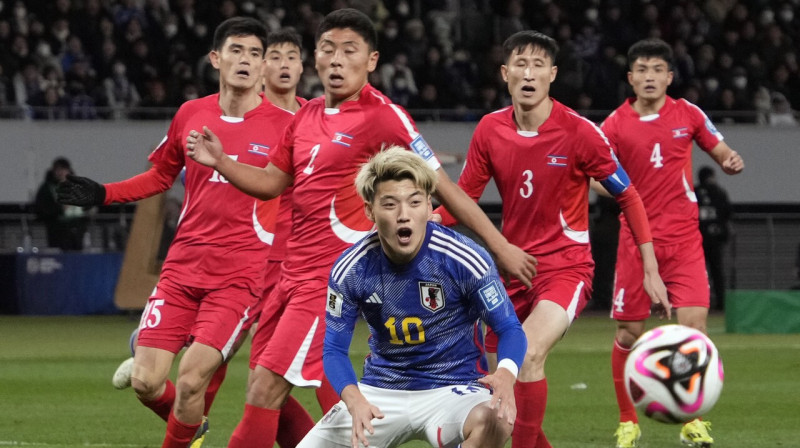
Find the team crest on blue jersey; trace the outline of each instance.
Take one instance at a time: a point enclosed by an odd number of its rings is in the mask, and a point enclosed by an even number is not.
[[[567,158],[566,156],[554,155],[549,155],[547,156],[548,160],[548,166],[566,167],[567,165]]]
[[[332,315],[337,317],[341,317],[342,308],[343,300],[343,295],[328,287],[328,298],[326,308],[328,313]]]
[[[419,282],[420,297],[422,306],[427,309],[433,312],[437,312],[444,308],[445,304],[445,298],[442,286],[441,284],[432,282]]]
[[[483,287],[479,290],[479,294],[487,310],[491,311],[501,304],[503,301],[503,295],[500,290],[496,282],[492,281],[491,283]]]
[[[332,143],[338,144],[349,148],[351,145],[354,138],[352,135],[347,134],[340,132],[336,132],[333,139],[332,138]]]
[[[267,156],[269,150],[269,146],[255,143],[250,143],[250,147],[248,151],[249,153],[258,155]]]
[[[418,135],[409,145],[411,149],[425,160],[430,160],[434,155],[432,150],[422,136]]]
[[[673,138],[680,138],[687,137],[689,136],[687,127],[681,127],[683,128],[678,128],[672,129],[672,134]]]

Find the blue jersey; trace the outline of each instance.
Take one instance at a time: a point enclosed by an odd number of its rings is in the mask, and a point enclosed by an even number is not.
[[[389,261],[382,250],[377,232],[373,232],[342,254],[331,271],[328,293],[325,342],[323,359],[326,375],[339,394],[345,386],[357,382],[347,354],[358,315],[366,319],[371,335],[369,342],[371,352],[365,360],[362,383],[381,388],[407,390],[425,390],[457,384],[478,385],[477,380],[488,373],[483,349],[482,320],[490,325],[500,336],[511,335],[517,348],[511,359],[521,366],[526,344],[522,328],[498,275],[496,267],[486,251],[470,239],[448,228],[429,222],[420,251],[409,264],[396,265]]]

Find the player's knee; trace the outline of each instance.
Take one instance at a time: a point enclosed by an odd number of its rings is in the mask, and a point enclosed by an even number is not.
[[[547,351],[545,348],[537,346],[536,344],[529,344],[526,352],[523,367],[527,370],[534,370],[543,368],[544,363],[547,355]]]
[[[491,410],[487,404],[476,406],[470,413],[470,418],[475,423],[468,434],[466,434],[465,442],[464,446],[476,446],[494,448],[492,447],[502,448],[510,437],[513,429],[513,425],[508,424],[505,418],[499,418],[496,410]]]
[[[642,334],[644,329],[643,325],[639,322],[618,321],[617,325],[617,329],[615,337],[616,340],[619,345],[624,348],[630,348]]]
[[[146,401],[151,401],[157,398],[164,383],[163,381],[159,382],[154,377],[145,375],[139,375],[139,377],[135,376],[132,376],[131,381],[131,385],[138,397]]]
[[[179,376],[176,382],[176,392],[180,398],[184,399],[198,395],[204,392],[204,387],[208,381],[196,372],[189,372]]]
[[[253,406],[272,409],[280,409],[291,390],[291,386],[285,380],[281,381],[276,380],[275,375],[266,369],[256,369],[251,376],[252,380],[249,385],[246,398],[247,403]]]
[[[638,337],[638,335],[626,328],[619,328],[616,333],[616,341],[621,347],[625,348],[629,348],[633,346]]]

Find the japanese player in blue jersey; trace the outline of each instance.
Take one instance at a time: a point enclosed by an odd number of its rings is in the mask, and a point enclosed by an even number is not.
[[[489,254],[469,238],[429,220],[432,211],[431,198],[437,176],[418,155],[395,146],[374,156],[359,172],[355,184],[365,203],[365,212],[378,228],[341,255],[330,273],[323,358],[325,373],[343,400],[331,409],[298,446],[302,448],[339,446],[346,447],[367,446],[393,447],[412,439],[423,440],[440,447],[502,447],[510,436],[516,414],[513,387],[527,347],[524,333]],[[347,353],[359,315],[365,319],[370,329],[370,355],[366,358],[363,377],[359,383]],[[482,321],[490,325],[499,336],[498,368],[494,374],[488,375],[483,348]]]

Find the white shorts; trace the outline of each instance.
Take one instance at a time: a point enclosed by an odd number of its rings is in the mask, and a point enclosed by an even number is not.
[[[372,448],[388,448],[397,446],[409,440],[424,440],[436,448],[454,447],[463,441],[463,426],[470,412],[475,406],[491,400],[491,392],[483,387],[457,385],[428,390],[412,391],[385,389],[359,384],[359,389],[369,402],[379,408],[385,417],[381,419],[373,419],[372,424],[376,434],[365,434]],[[352,419],[344,403],[340,401],[321,419],[296,448],[351,447]]]

